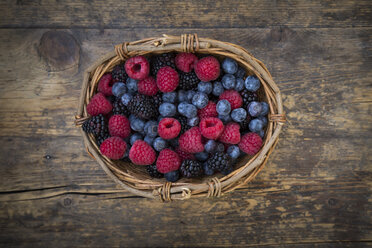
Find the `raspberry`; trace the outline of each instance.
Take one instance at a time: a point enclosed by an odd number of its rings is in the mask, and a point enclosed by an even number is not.
[[[150,119],[155,118],[158,112],[154,105],[153,99],[152,99],[148,96],[147,96],[140,94],[136,94],[130,101],[127,106],[129,111],[134,115],[142,119]]]
[[[104,74],[99,81],[98,86],[98,91],[103,93],[104,95],[108,96],[113,95],[112,93],[112,89],[113,83],[111,74]]]
[[[259,151],[261,147],[263,142],[261,138],[258,134],[251,132],[246,134],[241,138],[241,140],[239,144],[239,148],[244,152],[250,155],[254,155]]]
[[[158,92],[158,88],[156,84],[156,80],[151,76],[148,77],[138,82],[137,87],[138,85],[138,92],[144,95],[152,96],[156,94]]]
[[[182,52],[184,53],[180,53],[176,55],[175,61],[176,67],[180,70],[184,72],[190,72],[193,68],[195,63],[198,59],[195,54],[190,53],[186,53]]]
[[[187,178],[196,177],[201,176],[203,173],[203,167],[202,163],[199,162],[194,160],[184,160],[181,165],[180,170],[182,175]]]
[[[196,62],[196,64],[194,68],[194,70],[196,74],[201,81],[207,82],[215,80],[219,77],[220,73],[220,66],[219,62],[215,57],[211,56],[208,56],[203,58]]]
[[[159,69],[166,66],[172,67],[174,69],[176,68],[175,63],[175,54],[173,53],[165,53],[161,54],[151,58],[151,74],[154,76],[156,76]]]
[[[202,137],[198,127],[193,127],[180,136],[179,141],[179,146],[182,151],[190,153],[198,153],[203,151],[204,150],[204,146],[202,142]]]
[[[179,72],[179,88],[185,90],[190,90],[196,88],[198,84],[200,81],[194,71],[187,73],[180,71]]]
[[[122,115],[113,115],[109,120],[109,131],[111,136],[116,136],[124,139],[125,138],[129,136],[131,131],[130,126],[129,120],[124,116]]]
[[[179,156],[181,160],[182,161],[186,159],[195,160],[195,158],[193,154],[192,153],[188,153],[183,151],[178,147],[177,148],[176,146],[175,151]]]
[[[181,128],[181,125],[178,120],[177,120],[173,118],[164,118],[159,122],[158,129],[159,136],[163,138],[164,139],[172,139],[176,137],[177,137],[180,132]]]
[[[94,116],[101,114],[105,114],[103,115],[110,113],[112,109],[112,105],[111,104],[105,97],[103,93],[96,93],[98,94],[94,95],[87,106],[87,111],[89,115]]]
[[[127,72],[126,74],[124,63],[121,64],[117,65],[113,68],[113,69],[111,73],[113,82],[121,82],[125,83],[128,77]]]
[[[100,146],[100,150],[102,154],[111,159],[117,160],[122,158],[124,156],[127,146],[127,145],[125,142],[125,141],[118,137],[111,137],[107,139],[103,141],[103,142]]]
[[[174,91],[177,87],[179,83],[179,76],[177,72],[172,68],[168,66],[166,67],[164,67],[160,68],[157,74],[156,78],[156,82],[158,87],[160,91],[165,92],[170,92]]]
[[[149,144],[142,140],[136,140],[132,146],[129,152],[129,157],[132,162],[137,165],[150,165],[154,163],[156,159],[156,154],[152,147]]]
[[[181,160],[177,153],[170,149],[163,149],[159,154],[159,155],[156,162],[156,166],[157,170],[161,173],[169,173],[167,172],[178,170],[180,166],[181,162]]]
[[[229,101],[229,102],[231,106],[231,110],[242,107],[243,101],[240,94],[237,91],[233,90],[226,90],[220,95],[219,99],[221,100],[225,100]]]
[[[149,75],[150,67],[148,60],[143,56],[136,56],[128,59],[125,63],[125,69],[129,77],[134,79],[136,80],[140,80],[144,79]]]
[[[207,106],[199,110],[198,111],[198,115],[200,119],[206,118],[209,117],[217,117],[218,115],[217,111],[216,110],[216,103],[212,102],[214,101],[209,101]]]
[[[216,140],[222,133],[224,129],[224,126],[221,120],[215,117],[209,117],[201,120],[200,125],[199,124],[201,133],[205,138],[210,139]]]
[[[239,132],[240,127],[239,124],[232,122],[226,125],[224,130],[218,140],[226,144],[238,144],[240,141],[240,130]]]

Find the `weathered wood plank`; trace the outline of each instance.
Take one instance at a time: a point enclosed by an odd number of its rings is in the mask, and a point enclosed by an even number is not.
[[[0,172],[2,176],[0,183],[0,244],[4,246],[18,245],[43,246],[229,246],[261,245],[269,247],[279,244],[289,246],[350,247],[370,245],[372,240],[371,195],[372,156],[370,149],[372,142],[372,86],[371,82],[372,52],[372,28],[273,28],[222,29],[218,31],[209,29],[176,30],[172,29],[96,30],[79,29],[58,31],[70,33],[80,47],[80,55],[66,67],[51,66],[39,52],[40,38],[49,29],[0,29]],[[266,167],[253,183],[219,200],[198,199],[164,205],[150,200],[135,197],[123,191],[109,179],[96,163],[85,152],[79,132],[73,125],[73,118],[80,92],[82,73],[88,66],[118,43],[166,33],[180,34],[182,32],[196,32],[201,36],[225,40],[241,45],[251,51],[268,66],[283,93],[285,110],[288,114],[289,122],[285,127],[276,150]]]
[[[304,0],[284,1],[255,0],[251,1],[240,0],[231,2],[227,0],[219,1],[158,1],[154,0],[148,1],[134,1],[96,0],[92,1],[76,0],[58,1],[59,0],[28,1],[20,0],[16,1],[7,0],[0,3],[0,9],[4,10],[0,18],[0,28],[96,28],[100,29],[113,28],[213,28],[235,28],[258,27],[279,26],[284,25],[292,27],[371,27],[371,14],[372,4],[369,0],[357,1],[344,0],[336,2],[316,0],[308,1]]]

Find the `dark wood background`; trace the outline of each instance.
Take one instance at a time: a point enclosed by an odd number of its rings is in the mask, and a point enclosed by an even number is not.
[[[49,0],[30,1],[1,0],[0,5],[0,205],[0,247],[24,246],[29,247],[123,247],[168,246],[207,247],[255,246],[270,247],[364,247],[372,245],[372,48],[372,4],[370,0],[348,1],[297,0],[293,1],[245,0],[228,1],[125,1]],[[195,199],[167,204],[130,195],[114,184],[99,166],[85,153],[82,139],[73,123],[84,70],[102,55],[112,50],[115,44],[163,34],[195,33],[200,36],[213,38],[238,44],[246,48],[266,64],[282,92],[288,120],[280,137],[280,141],[268,164],[255,180],[244,188],[219,199]]]

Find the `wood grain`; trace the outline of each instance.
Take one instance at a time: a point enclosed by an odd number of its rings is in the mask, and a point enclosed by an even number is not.
[[[145,1],[128,2],[100,1],[20,1],[1,1],[0,9],[6,9],[0,19],[0,246],[59,247],[110,247],[114,246],[131,247],[177,246],[186,247],[278,247],[366,247],[372,245],[372,209],[371,205],[372,177],[372,70],[372,47],[371,4],[367,1],[253,1],[248,3],[244,1],[218,1],[215,9],[211,2]],[[201,36],[228,41],[245,47],[266,64],[282,92],[288,119],[277,147],[265,168],[252,183],[220,199],[195,199],[167,204],[130,195],[112,182],[94,161],[85,152],[80,134],[73,124],[84,70],[118,43],[163,34],[195,33]],[[47,49],[42,40],[50,35],[49,44],[58,44],[58,51]],[[189,11],[182,14],[178,11],[181,7]]]

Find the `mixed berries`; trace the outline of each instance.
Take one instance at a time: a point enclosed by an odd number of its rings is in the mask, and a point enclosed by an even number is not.
[[[234,60],[230,58],[220,60],[213,56],[204,55],[199,58],[195,53],[165,53],[151,57],[141,56],[131,57],[124,63],[115,66],[111,72],[102,76],[98,84],[98,91],[91,99],[87,107],[87,112],[91,117],[83,123],[83,130],[94,136],[102,154],[111,159],[129,161],[139,166],[145,166],[148,174],[153,178],[164,178],[171,182],[177,181],[180,177],[189,178],[213,175],[218,172],[226,175],[233,171],[235,162],[245,154],[254,155],[261,149],[270,105],[260,100],[258,93],[261,85],[260,81],[256,76],[246,75],[246,71]]]

